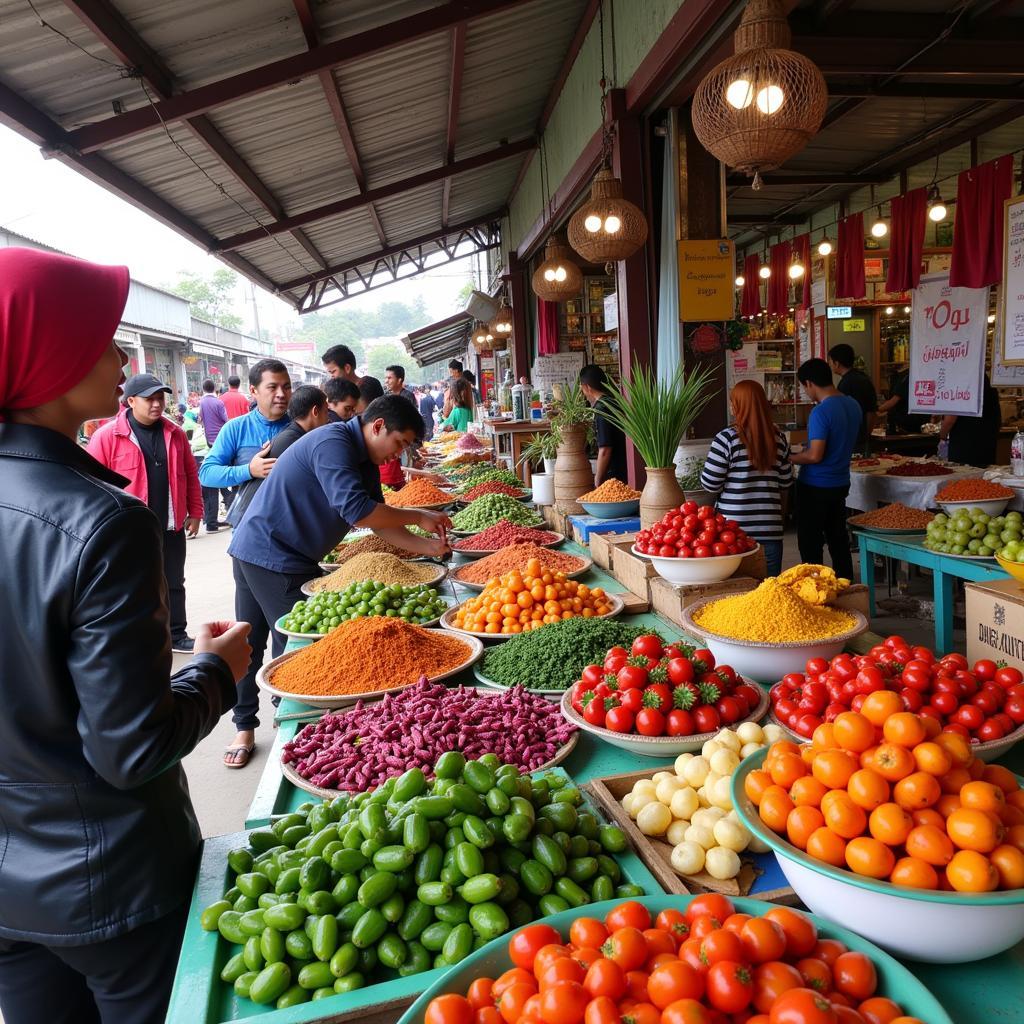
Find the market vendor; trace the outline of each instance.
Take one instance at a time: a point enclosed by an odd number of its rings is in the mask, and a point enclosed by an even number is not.
[[[0,251],[0,510],[5,572],[0,579],[4,629],[0,653],[0,693],[6,713],[0,719],[0,1015],[7,1024],[163,1021],[168,1006],[202,840],[181,762],[235,703],[235,683],[249,662],[246,623],[207,623],[195,629],[194,658],[173,676],[167,598],[162,561],[163,524],[140,498],[124,491],[126,480],[79,449],[74,439],[84,420],[116,416],[127,357],[112,340],[129,293],[128,268],[101,266],[51,252],[11,247]]]
[[[301,585],[320,574],[319,561],[340,542],[353,527],[367,527],[397,547],[434,557],[446,553],[449,518],[443,513],[390,507],[383,503],[379,467],[410,447],[422,434],[422,420],[415,406],[399,395],[388,395],[374,400],[360,417],[312,430],[285,451],[256,494],[229,547],[236,583],[236,608],[243,608],[253,626],[251,637],[253,653],[248,672],[240,683],[235,719],[239,734],[232,747],[243,750],[228,767],[243,766],[252,754],[260,697],[255,681],[273,625],[302,598]],[[275,630],[271,638],[273,656],[283,653],[286,638]],[[404,529],[415,525],[435,536],[421,538]]]
[[[946,456],[950,461],[978,467],[987,467],[995,464],[998,437],[1001,426],[1001,413],[998,393],[990,382],[989,376],[985,373],[984,380],[982,413],[979,417],[961,416],[945,416],[941,421],[939,437],[941,456],[943,442],[948,442],[948,452]]]
[[[878,405],[878,416],[886,416],[891,430],[908,434],[919,433],[929,420],[927,415],[909,413],[909,385],[910,373],[909,369],[904,369],[896,377],[893,383],[890,397]]]
[[[584,396],[594,409],[594,425],[597,449],[597,470],[594,484],[599,485],[609,479],[614,478],[624,482],[627,478],[625,433],[602,414],[607,404],[607,396],[612,386],[603,368],[595,363],[583,367],[579,375],[580,386]]]

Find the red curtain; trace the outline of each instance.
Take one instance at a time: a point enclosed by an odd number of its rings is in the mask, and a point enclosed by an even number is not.
[[[792,248],[791,242],[785,241],[772,246],[770,250],[770,262],[771,276],[768,283],[768,290],[767,313],[777,315],[783,315],[787,313],[789,306],[789,271]]]
[[[856,213],[839,222],[836,261],[836,282],[835,286],[837,298],[860,298],[866,295],[864,259],[864,240],[863,213]]]
[[[958,178],[952,257],[949,280],[950,286],[979,288],[998,283],[1002,275],[1002,261],[1004,201],[1011,197],[1013,186],[1013,157],[1008,155],[961,173]]]
[[[798,301],[799,308],[806,309],[811,306],[811,267],[810,238],[809,234],[803,234],[793,239],[792,246],[800,263],[804,268],[804,273],[800,281],[800,297]]]
[[[927,216],[927,189],[919,188],[891,199],[890,252],[886,285],[887,292],[896,293],[907,291],[917,287],[920,278],[922,252]]]
[[[539,355],[547,355],[558,354],[559,348],[558,303],[550,302],[538,298],[538,327]]]
[[[741,316],[755,316],[760,314],[762,308],[761,304],[759,271],[761,266],[759,254],[755,253],[748,255],[745,259],[743,273],[745,281],[743,288],[741,303]]]

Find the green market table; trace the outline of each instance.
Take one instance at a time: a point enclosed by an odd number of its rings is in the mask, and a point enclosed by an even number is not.
[[[219,1024],[229,1021],[293,1024],[315,1021],[394,1024],[407,1002],[433,980],[434,972],[399,979],[321,1001],[282,1010],[262,1007],[238,998],[217,976],[226,959],[227,944],[198,926],[200,910],[220,897],[226,886],[226,852],[245,841],[245,832],[206,839],[167,1018],[168,1024]],[[1024,976],[1024,942],[1006,953],[976,963],[957,965],[932,965],[907,962],[906,966],[936,995],[952,1018],[960,1024],[976,1021],[1024,1022],[1024,987],[1012,980]],[[278,732],[246,820],[246,829],[266,825],[273,817],[287,813],[315,798],[290,784],[279,770],[282,748],[316,711],[294,701],[283,701],[276,711]],[[650,767],[652,773],[665,765],[655,759],[640,758],[584,734],[571,755],[561,766],[579,786],[594,778]],[[660,886],[632,851],[620,855],[626,875],[652,892],[660,892]],[[673,639],[681,634],[679,627],[652,613],[622,617],[630,624],[648,626]],[[622,592],[622,584],[596,567],[583,578],[589,586],[601,586],[610,592]],[[776,866],[759,878],[750,896],[787,884]],[[1024,767],[1023,749],[1001,760],[1019,773]],[[451,680],[452,685],[477,683],[470,670]],[[568,541],[560,550],[583,554],[586,550]],[[868,634],[857,645],[866,651],[876,640]],[[305,641],[291,641],[288,650],[307,645]],[[288,716],[303,714],[302,720]]]

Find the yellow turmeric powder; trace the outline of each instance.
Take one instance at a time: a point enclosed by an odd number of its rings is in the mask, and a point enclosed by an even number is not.
[[[795,594],[808,604],[820,606],[831,603],[841,591],[850,587],[850,580],[838,577],[832,568],[823,565],[804,563],[783,571],[777,578],[779,583],[789,587]]]
[[[695,623],[713,633],[730,638],[763,643],[822,640],[842,634],[853,628],[857,620],[847,613],[808,604],[775,578],[767,578],[753,591],[711,602],[693,616]]]

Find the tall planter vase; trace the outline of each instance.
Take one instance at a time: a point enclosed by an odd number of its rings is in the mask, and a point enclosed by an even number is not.
[[[677,480],[675,466],[659,468],[646,468],[646,482],[640,498],[640,515],[642,528],[649,528],[661,519],[666,512],[681,505],[685,499],[685,495]]]
[[[555,463],[554,482],[555,507],[563,514],[581,514],[584,510],[576,499],[594,488],[594,478],[586,451],[586,427],[582,425],[573,425],[561,429],[561,442],[558,447]]]

